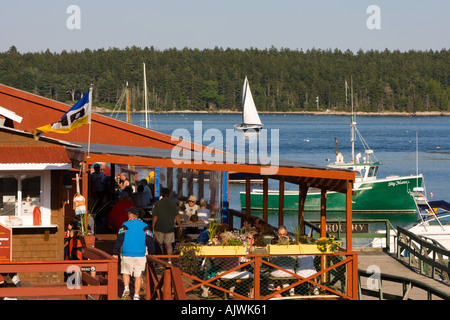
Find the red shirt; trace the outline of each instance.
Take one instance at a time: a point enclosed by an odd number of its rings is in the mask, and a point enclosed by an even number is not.
[[[114,232],[118,233],[121,227],[124,222],[128,221],[128,212],[125,210],[128,208],[134,207],[135,205],[132,201],[124,200],[116,203],[112,209],[109,213],[108,218],[108,227],[112,229]]]

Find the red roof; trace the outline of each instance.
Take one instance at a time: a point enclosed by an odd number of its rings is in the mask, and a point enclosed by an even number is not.
[[[62,146],[39,146],[17,145],[0,145],[0,163],[6,164],[7,163],[71,163],[71,161],[67,154],[66,149]]]
[[[94,113],[93,112],[91,121],[92,125],[91,130],[91,144],[100,144],[165,149],[172,149],[175,147],[182,147],[194,150],[194,143],[187,141],[172,140],[170,135],[165,134]],[[70,109],[69,105],[20,90],[0,84],[0,105],[18,115],[23,117],[21,123],[14,122],[14,128],[20,130],[31,132],[38,127],[46,125],[57,121]],[[89,126],[85,125],[66,134],[50,133],[45,133],[44,136],[77,143],[87,143],[89,139]],[[204,145],[199,147],[203,149]]]

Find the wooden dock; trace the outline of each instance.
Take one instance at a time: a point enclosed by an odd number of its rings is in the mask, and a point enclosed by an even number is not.
[[[358,254],[358,269],[364,271],[371,273],[378,270],[382,274],[405,278],[420,282],[440,291],[450,296],[450,284],[432,278],[421,274],[417,271],[397,259],[393,255],[380,251],[360,251]],[[390,295],[400,296],[405,299],[420,300],[428,300],[427,292],[417,287],[406,288],[406,294],[404,294],[404,289],[401,283],[386,281],[382,281],[382,290],[385,295],[387,300]],[[369,278],[361,276],[361,289],[370,289],[374,290],[375,276]],[[373,300],[378,298],[367,295],[363,293],[360,298],[362,300]],[[433,300],[443,300],[438,297],[433,297]]]

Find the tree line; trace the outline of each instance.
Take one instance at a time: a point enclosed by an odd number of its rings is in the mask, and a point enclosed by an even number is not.
[[[124,49],[115,48],[54,53],[49,51],[21,53],[14,46],[5,52],[0,52],[0,83],[70,104],[76,101],[94,84],[93,105],[112,109],[118,107],[128,82],[130,107],[136,111],[144,109],[143,62],[146,66],[149,109],[155,111],[171,111],[182,110],[203,111],[240,110],[244,77],[248,77],[255,102],[259,111],[277,112],[326,110],[351,111],[351,81],[353,85],[353,102],[357,111],[378,112],[450,111],[450,50],[430,51],[359,51],[355,53],[349,51],[312,49],[307,51],[274,48],[264,49],[249,48],[244,50],[218,48],[201,50],[188,48],[160,50],[153,47],[148,48],[128,47]]]

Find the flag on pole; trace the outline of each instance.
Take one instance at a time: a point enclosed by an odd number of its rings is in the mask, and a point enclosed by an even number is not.
[[[63,115],[59,121],[54,123],[39,127],[34,130],[34,138],[37,140],[44,133],[49,132],[64,133],[68,133],[77,128],[81,126],[86,124],[90,124],[91,116],[92,86],[87,93],[71,108]]]

